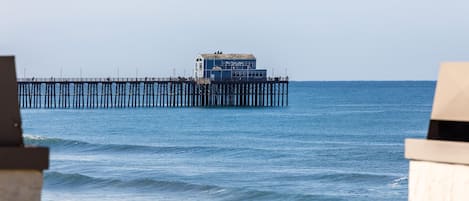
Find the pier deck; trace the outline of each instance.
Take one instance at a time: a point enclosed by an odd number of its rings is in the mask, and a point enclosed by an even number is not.
[[[125,108],[148,107],[281,107],[288,106],[288,77],[274,77],[263,80],[234,80],[212,81],[205,79],[198,79],[181,77],[175,78],[161,78],[148,77],[144,78],[18,78],[18,88],[19,104],[21,108],[73,108],[77,109],[86,108]]]

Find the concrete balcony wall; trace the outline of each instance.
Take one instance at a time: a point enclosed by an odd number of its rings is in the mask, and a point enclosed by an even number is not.
[[[408,139],[406,142],[406,148],[405,152],[406,158],[410,159],[409,172],[409,184],[408,201],[465,201],[469,200],[469,143],[463,142],[442,141],[432,140],[424,140]]]
[[[43,176],[42,171],[38,170],[0,170],[0,200],[11,201],[41,201],[41,191],[43,184]]]

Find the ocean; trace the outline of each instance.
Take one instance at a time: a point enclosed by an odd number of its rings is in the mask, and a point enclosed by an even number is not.
[[[428,127],[435,85],[434,81],[395,81],[389,82],[359,81],[355,82],[290,82],[289,107],[267,108],[183,108],[95,109],[21,109],[26,144],[50,147],[51,153],[50,169],[46,171],[42,199],[46,201],[129,200],[139,201],[160,200],[269,200],[352,200],[387,200],[392,201],[407,200],[408,161],[404,157],[404,138],[425,138]]]

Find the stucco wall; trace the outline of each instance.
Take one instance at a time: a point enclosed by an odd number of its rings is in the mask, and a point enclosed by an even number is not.
[[[0,170],[0,200],[5,201],[41,201],[41,191],[43,183],[43,176],[41,171],[33,170]]]
[[[451,164],[422,161],[410,161],[409,172],[409,201],[465,201],[469,200],[469,166],[456,164]]]

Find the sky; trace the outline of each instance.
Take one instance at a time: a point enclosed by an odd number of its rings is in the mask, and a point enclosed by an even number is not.
[[[195,57],[202,53],[212,53],[218,50],[228,53],[253,53],[257,58],[257,66],[268,70],[268,75],[283,76],[287,75],[293,80],[431,80],[437,79],[439,63],[447,61],[469,61],[469,1],[455,0],[386,0],[329,0],[325,1],[307,0],[238,0],[234,1],[214,0],[69,0],[43,0],[39,1],[13,0],[0,0],[0,55],[15,55],[18,77],[98,77],[155,76],[160,77],[192,75]]]

